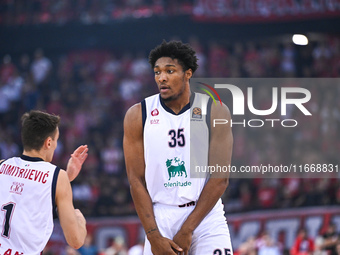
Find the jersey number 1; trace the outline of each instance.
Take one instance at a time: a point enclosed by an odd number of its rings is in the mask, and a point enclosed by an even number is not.
[[[177,147],[175,146],[177,145],[181,147],[184,147],[185,145],[184,128],[180,128],[182,129],[178,129],[177,133],[176,130],[172,129],[169,131],[168,135],[169,135],[171,139],[168,143],[171,148]]]
[[[4,224],[2,232],[2,236],[9,238],[10,226],[11,217],[14,210],[15,204],[13,203],[10,203],[3,205],[1,208],[2,211],[5,211],[5,217]]]

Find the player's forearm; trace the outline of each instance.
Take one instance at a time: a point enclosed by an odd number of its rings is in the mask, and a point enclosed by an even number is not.
[[[138,180],[134,180],[136,181],[130,181],[130,187],[132,198],[134,202],[135,207],[140,220],[146,233],[148,238],[156,233],[159,233],[157,225],[154,214],[152,202],[150,196],[142,182]]]
[[[79,249],[84,244],[87,233],[86,226],[83,224],[78,221],[80,220],[78,220],[76,228],[71,232],[69,233],[65,233],[65,237],[67,242],[71,247],[75,249]]]
[[[73,237],[66,240],[69,246],[70,246],[75,249],[78,249],[84,245],[84,241],[86,236],[86,232],[84,236],[82,235],[74,235]]]
[[[87,236],[86,222],[84,222],[84,220],[79,217],[78,218],[78,235],[81,246],[84,244],[86,236]]]
[[[84,245],[85,240],[87,233],[86,226],[83,224],[79,222],[78,223],[78,229],[77,234],[72,242],[72,247],[76,249],[78,249]]]
[[[198,200],[195,208],[182,225],[181,230],[184,231],[193,232],[205,217],[212,209],[216,204],[218,200],[223,194],[228,185],[228,178],[211,178],[204,187]]]
[[[67,167],[65,171],[66,171],[68,177],[70,182],[72,182],[75,178],[75,177],[72,172],[72,170],[71,172],[69,167]]]
[[[69,224],[67,232],[65,232],[64,230],[67,243],[72,247],[76,249],[80,248],[84,244],[87,233],[86,225],[86,221],[84,217],[81,212],[77,209],[74,210],[75,216],[75,217],[72,224]]]

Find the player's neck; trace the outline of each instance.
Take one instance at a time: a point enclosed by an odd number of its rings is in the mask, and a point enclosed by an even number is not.
[[[173,100],[167,101],[163,101],[166,106],[171,109],[174,113],[178,114],[190,101],[191,92],[189,89],[188,91],[184,91],[181,96]]]
[[[46,155],[44,155],[41,151],[31,150],[30,151],[24,150],[23,153],[23,155],[35,158],[40,158],[44,160],[45,162],[46,160]]]

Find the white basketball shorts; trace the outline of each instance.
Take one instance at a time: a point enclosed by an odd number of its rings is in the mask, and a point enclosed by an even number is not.
[[[192,242],[189,252],[189,255],[233,255],[230,234],[224,214],[223,206],[220,199],[209,213],[202,221],[193,233]],[[172,239],[179,230],[185,220],[195,207],[195,206],[182,207],[160,204],[154,204],[154,211],[155,217],[160,233],[165,237]],[[150,243],[147,238],[145,240],[144,255],[152,255]]]

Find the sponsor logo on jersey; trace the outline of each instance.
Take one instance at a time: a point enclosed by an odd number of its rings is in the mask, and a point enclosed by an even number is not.
[[[152,119],[151,121],[150,119],[150,124],[159,124],[159,119]]]
[[[151,111],[151,115],[153,116],[157,116],[159,113],[158,109],[156,107],[155,109]]]
[[[177,157],[172,158],[174,159],[167,159],[166,164],[168,171],[169,177],[168,181],[164,183],[164,187],[166,188],[181,187],[191,186],[192,183],[189,181],[182,181],[184,182],[178,181],[173,182],[169,180],[177,176],[187,178],[187,173],[185,167],[185,162]]]
[[[22,191],[23,191],[24,183],[15,182],[14,181],[10,187],[10,193],[14,193],[20,195],[21,195]]]
[[[202,119],[202,113],[201,108],[197,107],[195,107],[194,109],[193,107],[192,114],[192,118],[198,119]]]
[[[181,176],[185,175],[185,179],[187,177],[187,173],[185,167],[185,162],[180,160],[178,157],[176,157],[172,159],[167,159],[166,164],[168,171],[169,176],[169,180],[177,175],[177,176]]]

